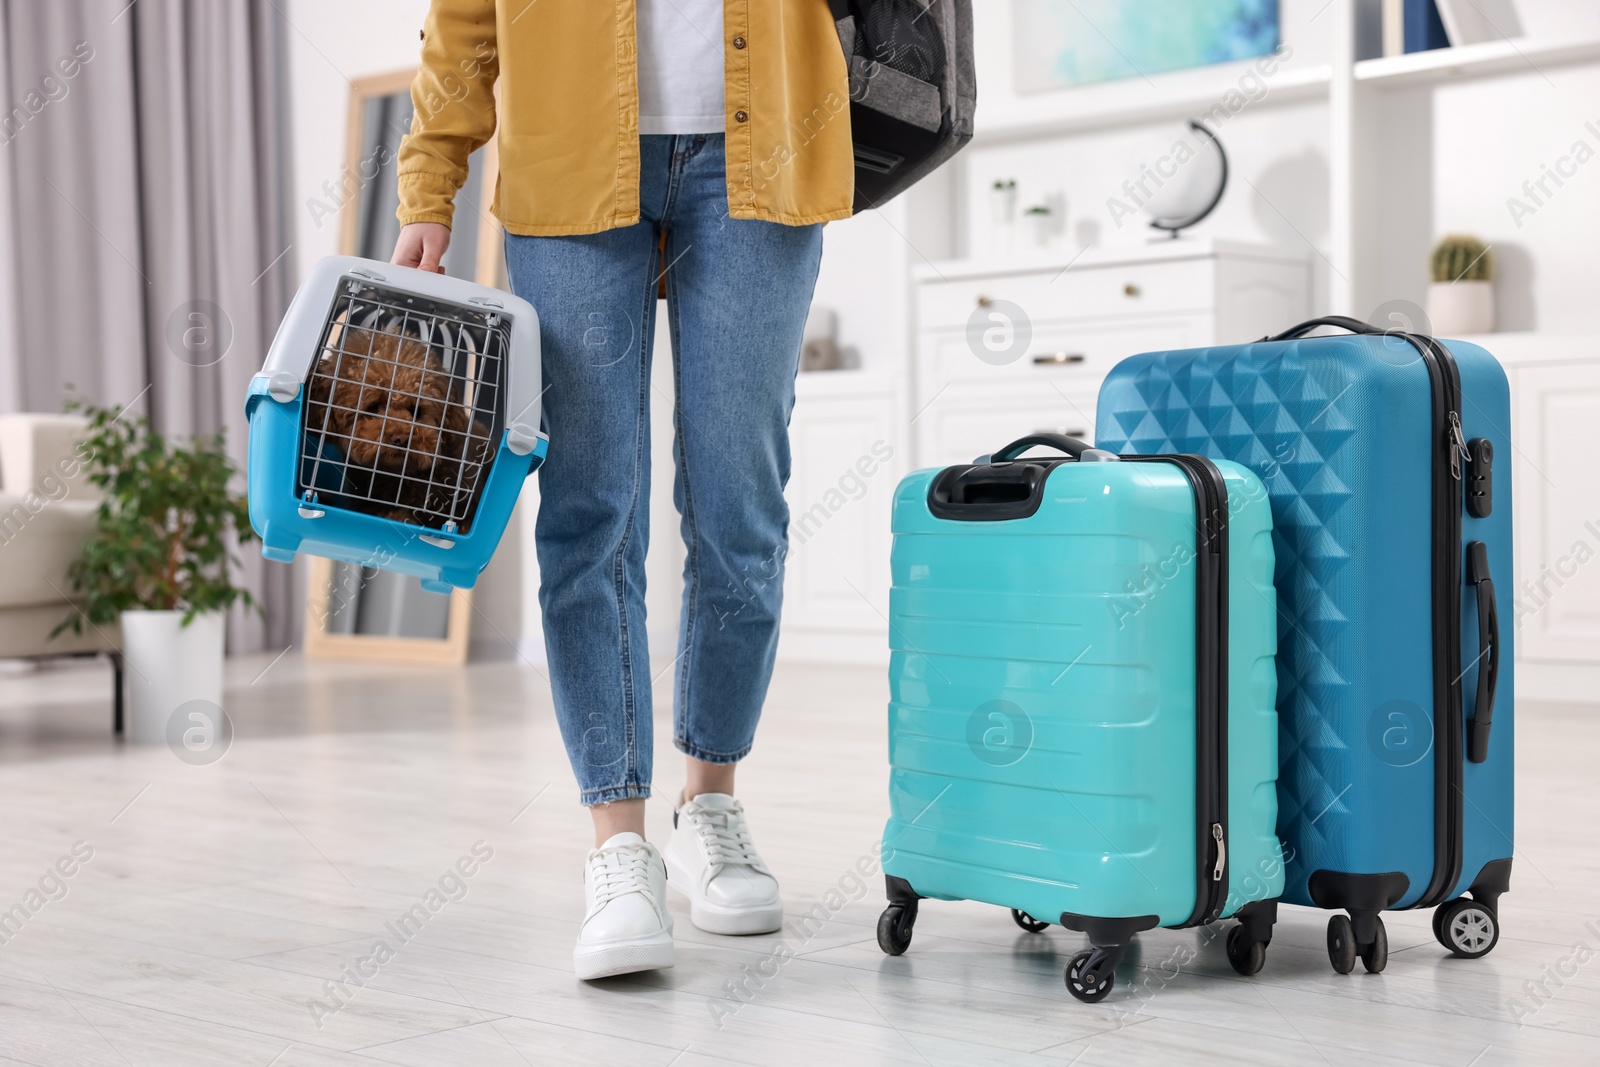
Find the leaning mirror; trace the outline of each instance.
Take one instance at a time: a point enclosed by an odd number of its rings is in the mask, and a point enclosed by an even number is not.
[[[308,580],[305,652],[310,658],[459,663],[466,661],[472,612],[471,590],[457,590],[447,597],[422,590],[418,578],[313,557]],[[399,143],[409,129],[413,113],[409,90],[414,69],[353,81],[351,91],[339,219],[341,253],[386,261],[398,236],[396,171]],[[471,156],[469,180],[458,194],[451,245],[442,263],[447,274],[504,288],[500,234],[481,191],[494,189],[495,151],[492,143]]]

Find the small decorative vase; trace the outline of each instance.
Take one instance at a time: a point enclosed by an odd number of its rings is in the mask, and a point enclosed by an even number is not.
[[[1014,179],[997,180],[992,186],[990,195],[991,221],[996,226],[1008,226],[1013,223],[1016,211],[1017,189]]]
[[[1038,212],[1030,210],[1024,213],[1023,217],[1030,245],[1035,248],[1041,249],[1046,247],[1049,243],[1053,228],[1054,219],[1052,213],[1046,211]]]
[[[1485,280],[1460,280],[1453,282],[1434,282],[1428,287],[1427,312],[1434,335],[1453,337],[1493,332],[1495,326],[1493,282]]]

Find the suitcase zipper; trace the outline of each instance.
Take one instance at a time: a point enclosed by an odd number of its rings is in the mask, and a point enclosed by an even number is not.
[[[1459,411],[1453,409],[1449,414],[1449,431],[1450,439],[1447,444],[1451,457],[1451,475],[1454,480],[1460,481],[1462,468],[1461,464],[1463,459],[1470,460],[1471,456],[1460,421]]]
[[[1429,373],[1433,403],[1434,439],[1438,444],[1432,467],[1433,640],[1435,735],[1441,744],[1435,750],[1435,863],[1429,883],[1412,907],[1431,907],[1445,900],[1459,880],[1463,859],[1463,705],[1461,685],[1461,559],[1462,459],[1469,455],[1460,417],[1462,392],[1458,366],[1446,347],[1432,337],[1406,334],[1404,338],[1418,350]]]
[[[1196,589],[1196,904],[1185,926],[1202,925],[1219,918],[1225,905],[1227,884],[1228,682],[1228,514],[1226,485],[1219,469],[1207,457],[1185,454],[1154,456],[1121,456],[1124,461],[1168,462],[1181,469],[1193,488],[1197,520]]]

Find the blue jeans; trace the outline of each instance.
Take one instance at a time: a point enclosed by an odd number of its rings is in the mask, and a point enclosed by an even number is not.
[[[650,374],[662,231],[666,231],[666,287],[676,381],[674,495],[687,552],[676,676],[674,742],[681,751],[706,762],[733,763],[748,754],[769,682],[777,640],[789,514],[782,492],[790,474],[788,432],[800,344],[820,261],[822,228],[728,218],[723,135],[641,136],[641,222],[629,227],[571,237],[505,237],[512,290],[533,304],[540,319],[549,456],[540,471],[541,504],[536,527],[543,616],[554,703],[584,805],[649,796],[652,771],[652,677],[646,645],[644,564],[648,537]]]

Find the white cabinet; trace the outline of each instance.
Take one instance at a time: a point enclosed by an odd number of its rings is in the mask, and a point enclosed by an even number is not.
[[[1592,703],[1600,684],[1600,478],[1593,461],[1593,432],[1600,423],[1600,335],[1567,335],[1518,332],[1464,338],[1495,354],[1506,370],[1511,392],[1512,488],[1515,572],[1511,583],[1496,581],[1502,627],[1515,625],[1516,693],[1521,700]]]
[[[1049,430],[1092,439],[1098,384],[1121,358],[1138,352],[1243,342],[1283,329],[1308,317],[1309,271],[1305,254],[1295,250],[1218,240],[1178,240],[1124,249],[1091,251],[1063,261],[930,264],[917,270],[915,383],[911,422],[916,467],[967,462],[1027,433]]]
[[[1519,659],[1534,664],[1543,662],[1600,665],[1600,479],[1593,462],[1594,427],[1600,426],[1600,358],[1589,362],[1513,367],[1517,455],[1513,478],[1517,512],[1517,573],[1514,591]]]
[[[786,659],[880,663],[887,655],[885,612],[889,585],[890,511],[894,490],[906,467],[896,432],[896,391],[888,381],[849,371],[801,375],[789,434],[794,461],[786,494],[791,512],[780,653]]]

